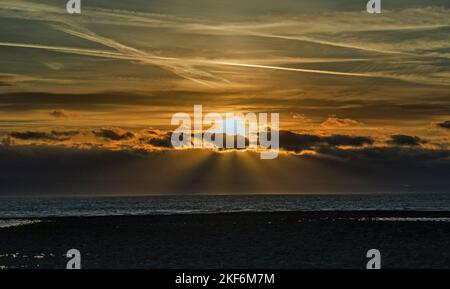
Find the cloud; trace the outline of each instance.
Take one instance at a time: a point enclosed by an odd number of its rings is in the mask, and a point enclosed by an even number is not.
[[[281,71],[307,73],[312,74],[352,77],[377,78],[397,78],[397,77],[379,74],[348,72],[319,69],[298,68],[270,65],[253,64],[243,62],[229,61],[211,60],[203,58],[188,59],[180,58],[168,58],[155,56],[146,52],[138,51],[132,47],[123,45],[113,40],[95,35],[85,34],[84,33],[58,27],[61,30],[75,36],[114,48],[120,52],[112,53],[107,51],[82,49],[65,47],[49,46],[34,44],[4,42],[0,42],[0,46],[11,47],[40,49],[63,53],[105,58],[136,61],[145,64],[156,65],[181,77],[206,86],[215,86],[221,83],[231,83],[226,79],[215,75],[205,70],[198,70],[200,66],[213,68],[223,66],[243,68]]]
[[[322,147],[318,148],[318,152],[324,155],[335,156],[346,160],[350,162],[357,162],[372,163],[376,164],[380,163],[387,164],[400,164],[412,166],[421,166],[427,163],[444,163],[448,165],[450,164],[450,151],[445,149],[425,149],[418,146],[403,146],[381,147],[374,147],[340,149],[335,147]],[[450,169],[450,165],[447,169]]]
[[[10,146],[14,144],[14,142],[10,136],[8,135],[9,136],[5,136],[1,139],[0,144],[0,146],[4,146],[6,147]]]
[[[230,0],[220,5],[223,13],[217,14],[217,2],[204,0],[193,10],[186,1],[153,1],[144,5],[142,1],[108,1],[109,9],[96,7],[105,1],[90,1],[82,17],[68,17],[64,7],[51,1],[2,0],[0,4],[0,30],[5,36],[0,43],[2,51],[0,85],[5,91],[0,97],[2,139],[0,147],[0,191],[17,188],[61,192],[68,190],[109,193],[119,187],[126,193],[136,190],[146,193],[184,192],[185,184],[207,184],[209,179],[230,183],[229,187],[204,187],[206,191],[228,192],[246,187],[253,175],[264,191],[285,192],[307,190],[308,181],[323,179],[346,183],[361,182],[363,189],[370,186],[365,180],[374,176],[377,185],[412,183],[436,184],[446,182],[448,192],[449,157],[446,131],[437,129],[424,132],[422,126],[448,115],[449,107],[449,2],[444,0],[415,1],[413,10],[409,1],[387,3],[381,16],[371,17],[361,11],[365,4],[352,0],[340,1],[320,0],[312,4],[307,1],[252,1]],[[168,129],[172,112],[191,111],[193,103],[202,103],[206,110],[217,108],[230,111],[274,111],[286,118],[292,111],[291,125],[280,132],[281,148],[289,152],[273,162],[255,162],[254,167],[266,174],[257,174],[239,161],[239,155],[251,156],[252,152],[216,154],[214,150],[172,151],[169,131],[140,131],[149,125]],[[65,132],[52,127],[63,122],[68,112],[62,109],[83,113],[84,118],[77,121],[79,131]],[[355,128],[366,124],[366,128],[334,135],[323,135],[311,130],[322,119],[321,133],[326,129]],[[437,125],[444,130],[449,128],[448,121]],[[316,155],[300,155],[305,150],[315,151]],[[429,140],[425,146],[423,139],[408,134],[416,134]],[[196,153],[202,156],[198,162],[194,161]],[[184,178],[184,182],[176,183],[177,177]],[[392,131],[405,133],[394,137]],[[378,145],[387,136],[389,141]],[[335,190],[335,183],[326,189]],[[158,39],[156,44],[147,39]],[[126,129],[117,128],[126,124]]]
[[[280,134],[280,146],[286,150],[299,151],[310,148],[319,143],[321,138],[315,135],[298,135],[294,133],[286,131],[282,131]],[[171,132],[155,135],[148,137],[141,138],[141,141],[147,144],[150,144],[157,147],[172,148],[171,137]],[[237,143],[239,137],[240,139],[241,137],[246,146],[248,146],[250,141],[242,136],[231,136],[226,134],[218,133],[203,133],[202,135],[203,137],[207,136],[210,140],[218,139],[222,139],[225,145],[226,141]],[[195,136],[193,134],[190,139],[193,140]],[[207,145],[214,147],[213,143]],[[226,150],[225,148],[220,150]]]
[[[343,119],[335,117],[330,117],[319,125],[323,127],[329,129],[335,129],[351,127],[357,126],[361,126],[365,125],[361,122],[351,119],[347,118]]]
[[[156,147],[171,148],[173,147],[171,142],[170,138],[152,138],[147,140],[147,143]]]
[[[450,165],[450,152],[446,150],[431,150],[418,147],[369,147],[346,149],[329,146],[320,146],[316,155],[281,155],[275,160],[260,160],[258,154],[251,152],[232,152],[224,154],[203,150],[181,150],[149,151],[131,147],[123,147],[119,150],[92,147],[85,149],[43,145],[0,146],[0,194],[16,195],[20,194],[47,195],[77,195],[82,194],[97,195],[126,194],[207,194],[213,192],[230,193],[303,193],[320,192],[324,193],[401,192],[409,188],[414,191],[427,192],[448,192]]]
[[[106,149],[119,149],[131,147],[131,148],[146,151],[173,150],[171,139],[172,131],[168,130],[147,129],[141,130],[127,130],[117,127],[103,128],[91,130],[87,129],[73,130],[50,130],[46,131],[42,130],[30,131],[12,131],[6,134],[14,140],[23,141],[17,144],[35,144],[37,145],[45,143],[50,146],[83,147],[87,148],[102,147]],[[299,154],[305,151],[312,151],[319,152],[328,147],[333,148],[338,148],[344,150],[354,148],[376,147],[376,143],[375,139],[367,136],[338,134],[327,135],[310,133],[299,133],[286,130],[279,131],[280,150],[290,153]],[[399,134],[390,136],[390,140],[386,143],[393,147],[410,147],[419,146],[427,142],[419,137]],[[236,136],[229,136],[221,134],[215,134],[211,139],[223,139],[235,143],[239,140]],[[250,141],[243,136],[243,142],[247,148]],[[213,143],[204,149],[214,150],[216,149]],[[445,143],[436,143],[436,147],[445,148]],[[229,149],[221,149],[226,151]]]
[[[416,136],[402,135],[392,135],[391,138],[392,139],[387,142],[392,145],[403,146],[418,146],[426,142],[420,138]]]
[[[49,115],[50,115],[56,118],[68,118],[69,116],[69,114],[63,109],[59,109],[61,110],[54,110],[49,113]]]
[[[172,57],[162,57],[146,51],[138,49],[130,45],[123,44],[113,39],[102,36],[88,29],[81,23],[72,22],[63,17],[50,8],[40,5],[38,11],[52,15],[50,25],[55,29],[76,37],[114,49],[117,52],[81,49],[66,47],[48,46],[36,44],[5,42],[0,43],[2,46],[42,49],[58,52],[110,58],[115,59],[132,60],[144,64],[156,65],[181,77],[200,84],[208,85],[214,85],[218,82],[229,83],[228,80],[211,72],[216,66],[227,66],[259,69],[276,70],[296,72],[341,76],[364,77],[383,77],[397,79],[408,79],[407,75],[394,74],[383,71],[374,73],[370,71],[358,72],[342,71],[326,69],[317,69],[293,67],[288,67],[277,65],[264,65],[260,63],[249,63],[227,60],[214,60],[203,57],[188,58]],[[314,39],[309,35],[289,36],[276,35],[270,32],[258,32],[252,31],[247,28],[239,28],[233,25],[214,26],[212,32],[222,29],[231,33],[283,39],[307,41],[322,45],[328,45],[349,48],[364,49],[365,45],[346,45],[330,41]],[[196,23],[173,23],[175,28],[187,27],[202,27],[199,32],[206,32],[211,27],[210,23],[203,26]],[[121,17],[127,11],[109,11],[107,15]],[[12,6],[14,10],[22,11],[27,14],[29,8],[21,6]],[[297,20],[287,21],[291,25],[304,25]],[[258,24],[252,23],[247,25],[257,30]],[[276,22],[273,26],[263,26],[263,28],[280,27]],[[380,50],[365,48],[369,51],[378,51]],[[36,17],[34,10],[30,17]],[[93,14],[100,12],[94,9]],[[286,22],[281,22],[283,27]],[[354,24],[350,26],[354,29]],[[388,51],[386,53],[396,53]]]
[[[48,25],[59,31],[63,32],[69,35],[114,49],[116,52],[111,51],[83,49],[68,47],[43,45],[31,43],[0,42],[0,46],[24,48],[42,49],[56,52],[114,59],[130,60],[144,64],[154,65],[171,72],[181,77],[197,83],[209,86],[215,82],[228,82],[224,78],[216,76],[209,72],[191,64],[181,59],[170,57],[161,57],[150,52],[144,51],[131,46],[120,43],[114,39],[99,35],[87,28],[84,22],[67,18],[63,11],[53,6],[43,4],[31,3],[25,3],[8,1],[0,4],[1,9],[0,16],[40,21],[44,18]],[[93,22],[106,24],[127,23],[134,27],[133,23],[140,22],[147,26],[155,23],[159,27],[165,24],[177,27],[178,17],[169,17],[161,15],[120,10],[113,10],[93,8],[87,13],[92,13],[90,19],[110,19],[105,22],[105,20]],[[159,18],[152,21],[151,18]]]
[[[55,78],[50,78],[39,76],[34,76],[22,74],[4,73],[0,73],[0,86],[13,86],[18,83],[37,82],[49,83],[58,84],[67,84],[71,82],[70,80],[67,80]],[[1,41],[0,46],[4,46]]]
[[[322,137],[322,141],[323,140],[328,144],[334,146],[349,146],[360,147],[366,145],[371,145],[375,142],[374,141],[373,139],[369,137],[359,136],[337,135],[331,135],[333,136]]]
[[[98,126],[110,126],[109,119],[113,118],[125,122],[140,115],[143,123],[156,125],[151,121],[164,119],[166,124],[170,124],[170,115],[177,112],[191,112],[193,103],[202,103],[205,110],[220,107],[224,109],[256,111],[275,111],[282,115],[293,116],[291,124],[286,129],[292,130],[302,127],[314,125],[311,119],[319,120],[334,114],[347,116],[338,120],[347,119],[358,121],[362,117],[366,126],[351,126],[347,128],[370,128],[371,123],[401,126],[405,123],[416,122],[430,123],[447,115],[450,108],[445,92],[435,91],[427,98],[419,91],[416,97],[399,97],[390,94],[390,99],[379,99],[375,97],[369,100],[365,99],[361,93],[361,98],[348,99],[327,90],[323,91],[314,87],[309,87],[306,92],[296,90],[284,93],[266,89],[262,88],[242,89],[234,91],[220,90],[211,91],[205,90],[194,91],[185,89],[161,90],[142,92],[111,91],[92,93],[74,93],[22,92],[0,93],[0,113],[12,113],[21,112],[25,116],[31,116],[35,113],[65,109],[67,113],[74,111],[86,113],[98,113]],[[317,97],[317,94],[324,94],[328,97]],[[305,98],[293,97],[296,95],[305,95]],[[54,125],[49,121],[48,126]],[[302,117],[302,114],[309,117]]]
[[[438,126],[439,127],[447,129],[450,129],[450,121],[445,121],[437,124]]]
[[[53,70],[59,71],[60,70],[63,68],[63,64],[62,63],[54,62],[48,62],[44,63],[45,66]]]
[[[85,149],[100,148],[112,150],[126,150],[130,149],[145,152],[174,151],[171,140],[172,130],[144,129],[129,130],[116,127],[94,129],[62,130],[53,129],[47,131],[43,130],[13,131],[7,132],[3,135],[11,139],[2,142],[13,146],[28,145],[37,145],[60,146]],[[403,134],[391,135],[386,143],[382,142],[384,135],[377,135],[376,138],[362,135],[336,134],[327,135],[314,133],[301,133],[282,129],[279,133],[279,142],[281,153],[299,155],[306,153],[330,153],[345,156],[345,151],[356,149],[362,152],[368,148],[375,149],[366,151],[371,154],[379,148],[387,146],[391,148],[413,148],[443,150],[448,147],[447,139],[434,139],[431,146],[421,146],[428,142],[420,137]],[[213,140],[219,138],[236,144],[239,137],[241,137],[245,147],[241,150],[254,151],[249,147],[249,140],[243,136],[231,136],[220,134],[209,137]],[[230,152],[234,149],[219,149],[213,143],[205,144],[204,151],[221,151]]]
[[[30,140],[37,141],[35,140],[57,141],[64,141],[68,140],[79,133],[78,131],[57,131],[53,130],[48,132],[42,131],[30,131],[16,132],[12,132],[11,131],[10,136],[16,139],[23,140]]]
[[[172,133],[170,132],[165,133],[157,130],[149,130],[151,131],[147,131],[147,136],[143,137],[139,139],[142,143],[149,144],[156,147],[168,148],[172,148],[171,137]]]
[[[182,106],[185,109],[193,110],[192,103],[204,103],[204,106],[214,104],[215,98],[228,95],[223,91],[212,92],[208,91],[194,92],[187,90],[179,90],[169,91],[159,90],[149,92],[135,92],[113,91],[93,93],[59,93],[37,92],[28,92],[0,93],[0,110],[7,111],[45,110],[60,110],[61,106],[69,111],[74,110],[91,110],[95,111],[102,110],[113,111],[127,106],[156,107],[161,107],[162,113],[177,109]],[[174,105],[174,97],[177,101]]]
[[[96,7],[96,2],[85,10],[91,17],[69,18],[60,7],[39,3],[5,0],[0,3],[0,17],[5,18],[17,18],[43,22],[58,31],[74,37],[104,46],[107,50],[99,50],[15,42],[1,42],[2,46],[50,50],[56,52],[123,60],[149,65],[154,65],[190,81],[207,86],[227,85],[232,81],[219,73],[223,66],[247,68],[255,70],[286,71],[333,76],[385,78],[432,84],[450,85],[448,81],[448,71],[443,68],[441,60],[435,58],[449,59],[446,28],[450,27],[450,12],[444,4],[440,7],[425,7],[431,5],[422,5],[416,8],[391,11],[385,10],[382,17],[370,18],[348,3],[341,5],[345,9],[329,10],[326,14],[308,10],[308,5],[291,3],[270,16],[252,17],[246,14],[241,15],[238,21],[221,17],[205,18],[205,14],[199,11],[189,16],[172,11],[172,15],[145,12],[146,7],[138,7],[131,5],[136,11],[122,9],[108,9]],[[196,51],[193,57],[163,57],[159,54],[138,48],[139,45],[116,39],[109,33],[94,32],[86,27],[119,26],[151,28],[155,33],[168,32],[185,39],[186,35],[194,37],[205,37],[211,39],[222,37],[248,38],[248,43],[266,41],[268,46],[278,42],[292,42],[294,48],[297,41],[319,51],[334,49],[339,54],[344,51],[370,58],[365,64],[350,66],[344,64],[336,68],[331,57],[329,67],[298,67],[299,61],[293,61],[284,65],[265,65],[266,54],[259,60],[248,62],[235,60],[231,55],[225,55],[221,46],[214,47],[211,51],[206,48],[200,50],[183,42],[184,49]],[[320,6],[323,9],[334,7],[327,2]],[[211,9],[214,5],[201,5],[203,9]],[[222,51],[217,58],[216,50]],[[211,57],[209,53],[213,53],[215,57]],[[213,40],[208,43],[217,43]],[[222,41],[217,41],[220,46]]]
[[[93,132],[95,136],[100,137],[114,141],[127,140],[134,138],[134,133],[117,128],[106,129],[105,127],[105,129],[95,130]]]
[[[43,140],[49,146],[56,146],[63,145],[67,147],[83,147],[87,148],[100,147],[107,149],[121,149],[130,147],[134,149],[139,149],[145,151],[157,151],[161,149],[173,150],[171,139],[172,131],[152,130],[130,131],[115,127],[90,130],[68,131],[49,130],[51,131],[12,131],[8,135],[17,140],[26,141],[25,144],[42,144]],[[279,131],[280,149],[288,152],[297,153],[307,150],[316,150],[320,147],[326,146],[335,147],[360,147],[369,146],[374,144],[374,139],[363,136],[339,135],[330,135],[300,134],[290,131]],[[229,142],[237,143],[239,138],[248,148],[249,143],[248,139],[242,136],[231,136],[224,134],[218,133],[208,137],[211,139],[222,139]],[[214,143],[206,144],[205,149],[216,149]],[[68,140],[73,140],[67,144]],[[229,149],[220,149],[226,151]]]
[[[280,131],[280,148],[281,148],[287,151],[300,152],[305,150],[309,150],[313,149],[318,146],[351,146],[360,147],[366,145],[372,145],[374,142],[374,140],[368,137],[358,136],[340,135],[322,136],[310,134],[299,134],[289,131]]]

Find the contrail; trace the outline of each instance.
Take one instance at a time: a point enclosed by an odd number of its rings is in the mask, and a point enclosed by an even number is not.
[[[154,54],[139,50],[132,47],[120,43],[112,39],[97,35],[98,34],[86,29],[82,29],[85,31],[79,31],[64,27],[51,25],[56,29],[76,37],[80,38],[112,48],[126,56],[141,62],[158,66],[175,74],[183,78],[208,86],[214,86],[209,82],[214,81],[230,82],[228,80],[215,76],[205,71],[203,71],[193,67],[180,64],[183,60],[178,58],[163,58],[155,56]],[[166,60],[172,60],[172,64],[168,61]]]
[[[213,65],[217,65],[241,67],[264,69],[279,70],[298,72],[320,74],[345,76],[364,77],[380,77],[368,74],[319,70],[273,66],[253,64],[208,60],[193,60],[169,57],[161,57],[145,55],[127,55],[123,53],[110,52],[106,51],[55,46],[51,46],[34,44],[29,44],[6,42],[0,42],[0,46],[15,47],[23,48],[42,49],[50,51],[64,53],[81,55],[123,60],[143,61],[150,60],[176,61],[183,61],[194,64]]]
[[[0,46],[38,49],[41,49],[55,52],[72,54],[105,58],[123,60],[141,61],[147,63],[155,64],[154,61],[181,62],[185,62],[194,64],[211,65],[216,65],[240,67],[264,69],[277,70],[308,73],[343,76],[364,77],[381,77],[373,75],[361,73],[356,73],[322,70],[318,70],[277,66],[261,65],[221,61],[207,60],[193,60],[169,57],[160,57],[149,55],[127,55],[123,53],[113,52],[98,50],[64,47],[32,44],[15,43],[11,42],[0,42]],[[188,76],[182,76],[185,78],[202,84],[206,83],[202,81]],[[174,72],[178,75],[181,73]]]
[[[7,47],[29,48],[34,49],[39,49],[62,53],[73,54],[86,56],[90,56],[115,59],[132,60],[136,59],[132,57],[127,57],[126,55],[119,53],[97,50],[77,48],[73,48],[61,46],[53,46],[34,44],[30,44],[7,42],[0,42],[0,46]]]
[[[277,66],[260,65],[254,64],[236,63],[232,62],[214,61],[205,61],[208,63],[220,65],[230,66],[245,67],[251,68],[268,69],[277,70],[290,71],[308,73],[318,74],[335,75],[343,76],[366,77],[380,77],[369,74],[357,73],[343,72],[323,70],[318,70],[298,68],[283,67]]]

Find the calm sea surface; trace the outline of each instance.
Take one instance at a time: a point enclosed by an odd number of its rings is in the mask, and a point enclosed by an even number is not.
[[[73,198],[0,198],[0,218],[20,218],[60,216],[97,216],[120,215],[155,215],[188,214],[192,213],[201,214],[215,213],[238,212],[303,211],[327,211],[334,210],[341,211],[364,210],[425,211],[450,211],[450,194],[433,194],[423,194],[403,195],[399,194],[393,195],[310,195],[232,196],[191,196],[107,197]]]

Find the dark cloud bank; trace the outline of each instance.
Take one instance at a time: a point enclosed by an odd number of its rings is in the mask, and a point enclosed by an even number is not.
[[[293,132],[287,131],[280,131],[280,148],[287,150],[287,151],[300,152],[304,150],[312,149],[317,146],[351,146],[360,147],[364,145],[370,145],[374,143],[373,139],[366,137],[357,136],[339,135],[325,136],[321,136],[310,134],[297,134]]]
[[[439,127],[447,129],[450,129],[450,121],[444,121],[446,122],[438,123],[438,125]]]
[[[393,135],[388,143],[392,145],[405,146],[418,146],[427,142],[416,136],[400,135]]]
[[[99,130],[94,130],[93,132],[97,137],[101,137],[106,139],[115,141],[126,140],[130,139],[134,137],[134,134],[131,132],[126,132],[128,131],[121,132],[120,130],[114,129],[101,129]]]
[[[68,140],[79,133],[78,131],[53,131],[55,130],[48,132],[32,131],[16,132],[11,132],[10,135],[11,137],[22,140],[36,140],[59,141],[63,141]]]
[[[221,153],[204,150],[184,150],[180,151],[168,150],[161,152],[127,148],[116,151],[94,147],[89,149],[66,148],[52,145],[0,145],[0,195],[98,195],[121,194],[197,194],[216,193],[239,194],[272,193],[364,193],[372,192],[381,193],[412,192],[446,192],[450,186],[450,152],[446,150],[429,150],[416,145],[408,146],[374,147],[370,138],[345,136],[330,136],[298,135],[291,133],[282,133],[282,147],[295,151],[314,148],[317,155],[282,155],[276,160],[259,160],[259,154],[251,152],[235,152]],[[49,138],[60,137],[56,135],[36,135],[29,133],[14,136],[25,138],[42,137]],[[163,137],[153,144],[164,146],[168,145]],[[354,147],[342,149],[340,145]]]

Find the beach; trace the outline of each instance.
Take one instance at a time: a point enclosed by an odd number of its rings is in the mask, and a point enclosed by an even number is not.
[[[43,268],[64,269],[68,260],[65,255],[70,248],[80,250],[82,268],[113,268],[186,269],[249,269],[356,268],[364,269],[368,260],[365,253],[372,248],[380,250],[382,268],[450,268],[450,212],[381,212],[369,211],[341,212],[298,212],[194,214],[141,216],[59,217],[53,217],[22,220],[24,224],[0,228],[0,268]]]

